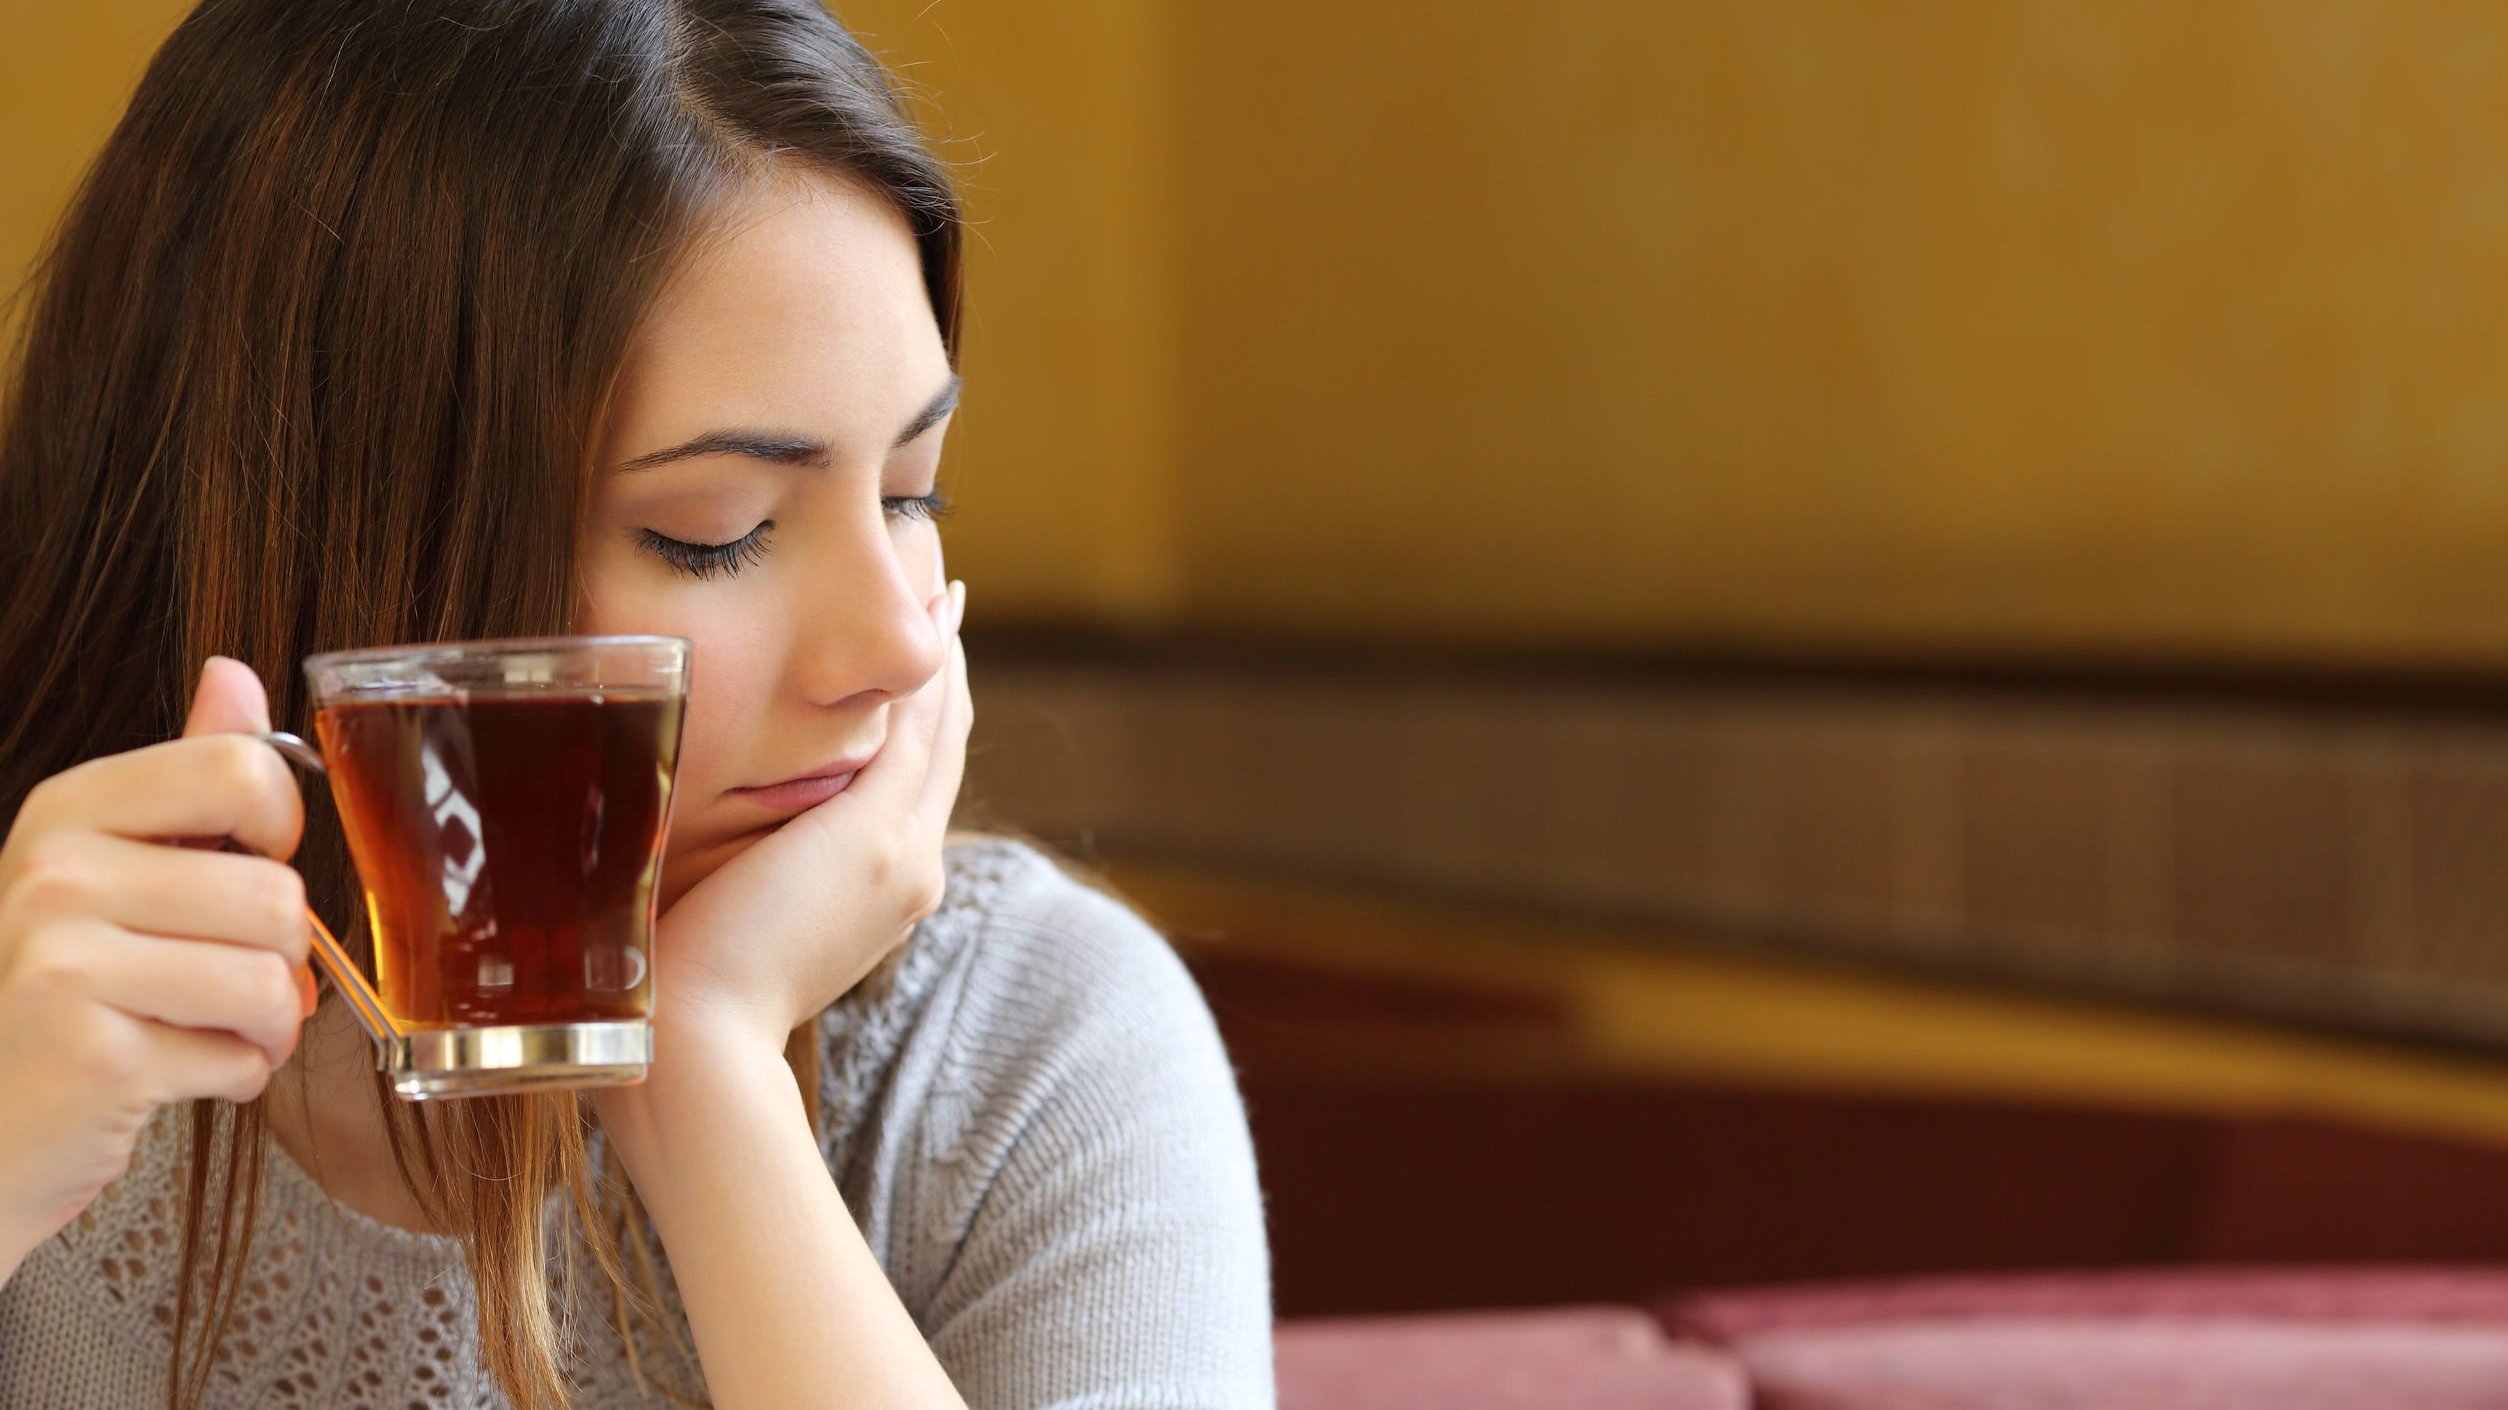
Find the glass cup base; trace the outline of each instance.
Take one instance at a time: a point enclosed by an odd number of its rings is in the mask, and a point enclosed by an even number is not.
[[[413,1101],[636,1083],[646,1077],[652,1057],[651,1026],[645,1019],[580,1023],[424,1030],[397,1036],[385,1046],[380,1062],[398,1096]]]

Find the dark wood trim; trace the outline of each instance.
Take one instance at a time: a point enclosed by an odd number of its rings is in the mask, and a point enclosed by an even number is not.
[[[1659,647],[1525,646],[1278,635],[1197,628],[1139,632],[1038,623],[970,624],[968,638],[977,663],[1084,666],[1096,669],[1372,679],[1450,679],[1467,686],[1711,689],[1750,688],[1899,695],[1957,694],[2138,704],[2259,706],[2337,713],[2361,711],[2445,718],[2508,719],[2508,663],[2484,668],[2255,660],[2234,661],[2158,655],[1763,649],[1708,643],[1667,643]]]

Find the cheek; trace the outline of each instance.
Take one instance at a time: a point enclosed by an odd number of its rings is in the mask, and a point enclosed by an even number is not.
[[[749,781],[731,775],[741,762],[734,743],[748,736],[763,704],[753,698],[755,683],[762,680],[766,644],[754,638],[757,614],[736,612],[728,603],[710,604],[706,593],[676,590],[660,575],[636,571],[637,565],[595,561],[586,565],[587,600],[578,611],[575,630],[587,634],[651,633],[681,636],[692,642],[690,684],[673,808],[673,833],[705,814],[707,805],[724,789]]]
[[[729,624],[719,621],[683,621],[678,624],[641,628],[686,636],[693,642],[690,696],[684,728],[678,787],[681,808],[675,809],[675,820],[686,821],[725,789],[750,781],[730,775],[742,762],[735,742],[755,734],[753,727],[761,712],[751,686],[763,676],[756,660],[757,646]]]

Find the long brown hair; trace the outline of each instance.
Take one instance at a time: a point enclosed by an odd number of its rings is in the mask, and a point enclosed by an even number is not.
[[[813,0],[205,0],[163,44],[65,216],[31,282],[0,431],[0,663],[17,705],[0,716],[0,817],[12,817],[35,782],[85,759],[174,736],[200,661],[215,651],[246,661],[264,680],[278,727],[305,730],[304,655],[354,645],[564,632],[580,595],[575,545],[598,422],[636,320],[729,195],[784,162],[859,181],[891,200],[914,229],[931,306],[956,358],[961,220],[948,171],[920,139],[881,66]],[[571,1097],[485,1098],[414,1109],[391,1098],[376,1078],[401,1175],[428,1216],[458,1233],[477,1288],[483,1361],[524,1410],[567,1404],[540,1215],[555,1190],[592,1233],[630,1353],[661,1326],[652,1269],[630,1278],[618,1249],[637,1212],[616,1171],[589,1172],[584,1108]],[[268,1137],[262,1104],[194,1103],[168,1406],[200,1404],[248,1259]],[[297,865],[325,916],[364,915],[331,801],[312,789]],[[815,1051],[802,1033],[790,1049],[798,1080],[815,1095]],[[368,960],[363,924],[341,938]]]

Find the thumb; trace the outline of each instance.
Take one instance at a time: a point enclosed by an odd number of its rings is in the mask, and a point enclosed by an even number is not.
[[[224,655],[210,655],[206,660],[182,731],[183,737],[222,732],[263,734],[271,730],[266,691],[256,672],[248,664]]]
[[[268,733],[271,728],[266,691],[260,678],[249,665],[234,658],[213,654],[206,659],[182,732],[184,738],[214,733]],[[302,1014],[310,1017],[318,1002],[318,991],[308,960],[297,962],[296,975]]]

